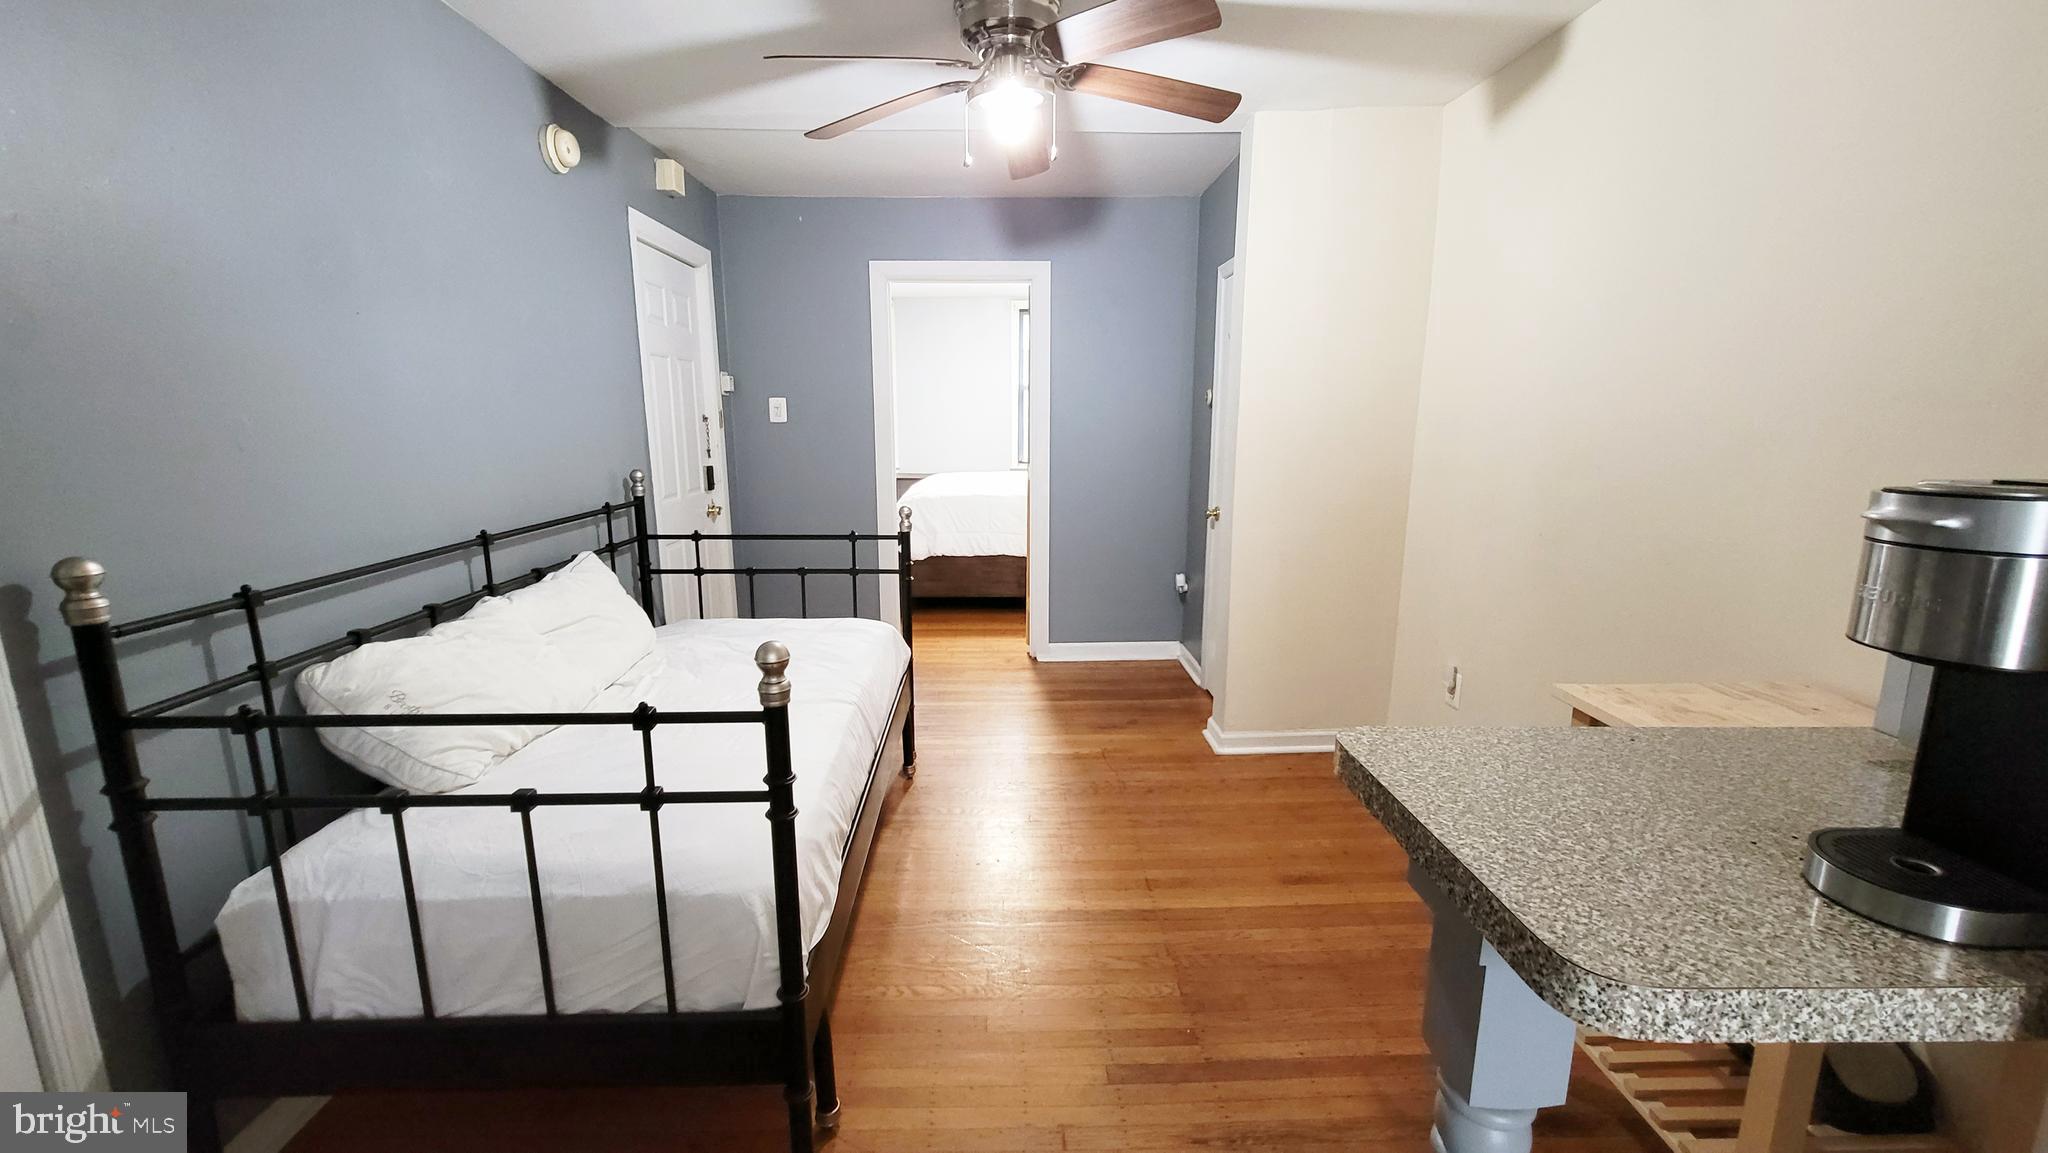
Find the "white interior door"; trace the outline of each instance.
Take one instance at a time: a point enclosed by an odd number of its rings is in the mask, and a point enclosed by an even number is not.
[[[1234,425],[1236,410],[1235,260],[1220,265],[1217,272],[1214,363],[1212,378],[1210,447],[1200,663],[1204,685],[1216,701],[1221,701],[1226,672],[1229,545],[1232,521],[1227,503],[1234,462]]]
[[[725,505],[727,478],[708,260],[695,267],[644,234],[646,217],[635,220],[632,258],[650,452],[649,502],[658,533],[729,533],[730,514]],[[660,578],[666,620],[737,616],[736,584],[732,574],[697,577],[686,575]],[[663,541],[655,552],[658,568],[696,568],[696,542]],[[703,567],[733,568],[731,541],[702,542]]]

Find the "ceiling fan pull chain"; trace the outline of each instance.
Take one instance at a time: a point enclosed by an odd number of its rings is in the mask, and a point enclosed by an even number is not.
[[[971,168],[974,161],[972,151],[971,118],[971,105],[966,101],[962,101],[962,116],[963,168]]]
[[[1048,142],[1048,161],[1056,159],[1059,153],[1058,138],[1059,100],[1055,97],[1049,97],[1046,102],[1049,106],[1047,114],[1048,118],[1047,138]]]

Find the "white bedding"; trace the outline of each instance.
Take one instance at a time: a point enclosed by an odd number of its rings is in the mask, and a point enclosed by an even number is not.
[[[1027,556],[1028,473],[1021,471],[938,473],[915,482],[897,502],[912,510],[911,552],[913,561],[933,556]]]
[[[843,850],[876,749],[885,736],[908,651],[894,629],[871,620],[698,620],[661,628],[650,665],[598,695],[591,711],[628,710],[644,699],[662,710],[757,709],[759,673],[751,656],[761,640],[777,639],[788,645],[801,901],[807,949],[823,937],[835,899]],[[519,817],[504,808],[410,810],[405,823],[437,1015],[538,1014],[544,1007]],[[646,813],[632,805],[536,808],[533,820],[557,1004],[561,1012],[665,1009]],[[312,1013],[321,1018],[417,1016],[421,1006],[389,816],[353,811],[292,848],[283,858]],[[660,820],[679,1009],[712,1010],[773,1007],[778,976],[768,826],[763,805],[667,806]],[[637,791],[645,786],[639,734],[628,728],[564,726],[535,739],[461,792]],[[216,921],[244,1020],[295,1019],[296,1007],[268,868],[237,885]],[[760,725],[659,726],[654,735],[657,782],[669,789],[759,789],[767,769]]]

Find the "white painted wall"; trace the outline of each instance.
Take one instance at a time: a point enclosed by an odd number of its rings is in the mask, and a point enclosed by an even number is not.
[[[1226,679],[1215,720],[1225,735],[1325,729],[1384,720],[1393,655],[1416,399],[1422,365],[1436,199],[1439,109],[1417,108],[1259,113],[1243,145],[1239,265],[1242,307],[1234,479],[1223,513],[1231,518]]]
[[[899,474],[919,475],[950,471],[990,471],[1010,469],[1016,465],[1016,306],[1026,295],[1018,290],[1012,295],[904,296],[891,299],[896,395],[896,463]]]
[[[1397,723],[1564,723],[1553,681],[1811,679],[1875,699],[1881,659],[1842,638],[1867,491],[1890,481],[2048,473],[2048,200],[2048,5],[2035,0],[1607,0],[1444,111],[1442,193],[1390,718]],[[1466,673],[1462,711],[1440,703],[1441,666],[1455,660]]]
[[[1842,638],[1866,491],[1884,483],[1939,477],[2048,474],[2048,201],[2048,5],[2033,0],[1606,0],[1446,110],[1432,310],[1418,424],[1390,720],[1414,724],[1564,723],[1551,682],[1808,678],[1875,698],[1881,659]],[[1931,1045],[1949,1124],[1973,1148],[2001,1110],[1994,1048]],[[1465,670],[1463,709],[1447,710],[1437,688],[1447,661]]]

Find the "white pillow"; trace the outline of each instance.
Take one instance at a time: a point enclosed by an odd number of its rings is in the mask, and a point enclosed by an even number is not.
[[[590,685],[588,693],[580,706],[623,677],[655,648],[655,629],[639,603],[625,592],[611,565],[588,551],[535,584],[480,603],[470,615],[505,611],[550,642]]]
[[[492,606],[492,597],[465,616],[415,637],[366,644],[335,660],[305,668],[296,679],[297,692],[307,712],[314,715],[494,712],[566,712],[580,710],[594,695],[587,676],[553,644],[514,614]],[[444,793],[476,782],[498,762],[554,726],[494,725],[453,727],[327,728],[316,730],[323,744],[354,767],[391,785],[422,793]]]

